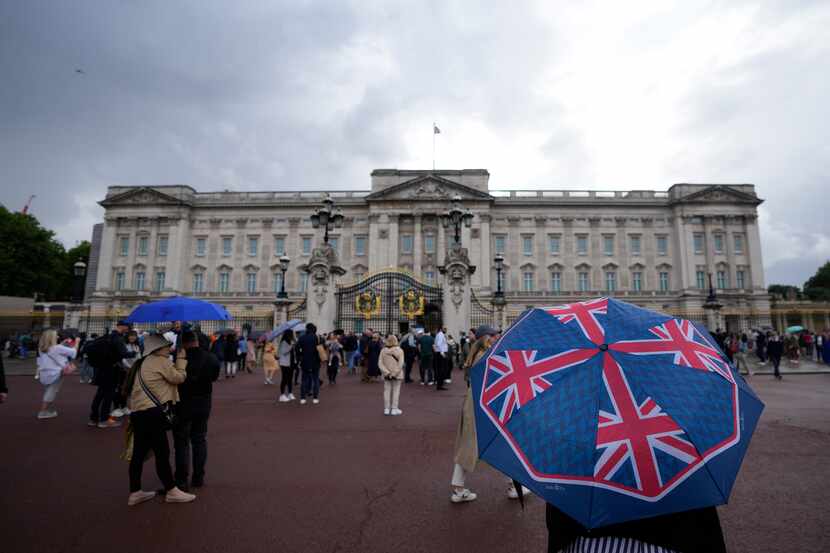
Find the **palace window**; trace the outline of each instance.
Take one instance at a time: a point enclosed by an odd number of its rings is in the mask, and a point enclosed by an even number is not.
[[[309,277],[309,274],[305,272],[301,272],[300,275],[300,292],[304,294],[307,290]]]
[[[664,256],[668,254],[668,240],[667,236],[663,235],[656,236],[657,252],[658,255]]]
[[[167,256],[168,250],[168,236],[164,235],[158,237],[158,256]]]
[[[282,291],[283,272],[276,272],[273,279],[274,285],[274,293],[278,293]]]
[[[405,234],[401,236],[401,253],[406,254],[412,254],[414,247],[414,239],[413,235]]]
[[[551,291],[557,293],[561,292],[561,272],[551,272]]]
[[[330,246],[331,246],[335,253],[339,253],[339,237],[330,237],[328,242]]]
[[[301,250],[303,255],[311,255],[311,250],[312,238],[309,236],[303,236],[301,239]]]
[[[364,256],[366,253],[366,236],[355,236],[355,256]]]
[[[743,254],[744,245],[743,234],[734,234],[734,254]]]
[[[634,271],[632,274],[632,290],[638,292],[642,292],[642,272],[638,271]]]
[[[424,249],[425,253],[431,253],[429,254],[435,253],[435,237],[432,235],[424,235]]]
[[[577,235],[576,240],[576,253],[579,255],[586,255],[588,252],[588,235]]]
[[[206,238],[196,238],[196,256],[202,257],[206,255],[206,245],[207,241]]]
[[[529,271],[523,273],[523,288],[522,286],[523,291],[530,292],[534,290],[533,281],[534,273]]]
[[[145,289],[145,272],[141,271],[135,272],[134,281],[134,285],[135,289],[140,291]]]
[[[229,291],[230,277],[230,273],[225,271],[219,273],[219,280],[218,291],[221,293],[228,293]]]
[[[606,290],[613,293],[616,289],[616,271],[607,271],[605,275],[606,277]]]
[[[494,253],[501,254],[505,254],[506,242],[506,235],[495,235],[494,240]]]
[[[726,289],[729,285],[727,272],[724,270],[718,270],[716,276],[717,288],[722,289]]]
[[[669,292],[669,272],[659,272],[659,284],[661,292]]]
[[[137,254],[140,256],[146,256],[148,253],[148,236],[140,236],[138,239],[138,243]]]
[[[614,236],[607,235],[603,237],[603,251],[605,255],[610,256],[614,255]]]
[[[632,235],[630,238],[630,245],[631,255],[637,256],[641,255],[641,237],[638,235]]]
[[[578,290],[581,292],[587,292],[589,289],[589,277],[588,272],[578,272]]]
[[[257,287],[257,273],[253,272],[249,272],[246,276],[246,289],[249,294],[255,294]]]
[[[115,290],[123,290],[125,287],[125,273],[122,271],[118,271],[115,276]]]
[[[713,238],[714,242],[714,249],[715,253],[722,254],[724,249],[724,242],[722,234],[715,234]]]
[[[203,273],[195,273],[193,276],[193,293],[197,293],[196,294],[204,292],[204,277]]]
[[[274,251],[276,256],[281,256],[286,254],[285,245],[285,237],[279,236],[274,238],[274,244],[275,242]]]
[[[551,255],[559,255],[561,248],[561,239],[559,235],[549,235],[549,250]]]
[[[736,271],[736,285],[738,289],[744,289],[745,287],[745,271],[743,270],[740,270]]]
[[[248,237],[248,252],[249,256],[256,256],[258,252],[258,237]]]
[[[704,271],[698,270],[696,273],[696,280],[697,288],[702,290],[706,288],[707,284],[706,283],[706,275]]]
[[[129,253],[129,237],[123,235],[120,239],[120,256],[127,256]]]
[[[522,238],[522,247],[523,255],[528,256],[533,256],[533,235],[523,235]]]
[[[700,233],[694,233],[693,238],[693,245],[695,254],[703,254],[705,245],[704,234]]]
[[[155,285],[154,289],[157,293],[163,291],[165,287],[165,283],[166,273],[163,271],[156,271]]]
[[[222,255],[227,257],[232,255],[232,237],[222,237]]]
[[[435,273],[432,271],[427,271],[424,273],[426,282],[430,284],[434,284],[435,282]]]

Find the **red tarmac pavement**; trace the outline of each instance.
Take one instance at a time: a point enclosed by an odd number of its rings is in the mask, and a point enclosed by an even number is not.
[[[287,552],[546,552],[543,502],[531,497],[524,511],[505,496],[505,479],[487,466],[479,468],[468,483],[480,496],[470,504],[451,505],[448,496],[455,425],[464,394],[458,379],[448,392],[438,392],[414,384],[405,386],[401,398],[403,417],[383,417],[380,384],[360,384],[355,377],[341,376],[338,385],[323,387],[320,405],[274,404],[275,387],[263,385],[260,375],[242,375],[233,381],[216,383],[209,437],[207,483],[192,505],[166,505],[158,500],[128,509],[127,464],[118,459],[123,431],[86,428],[87,407],[95,389],[70,378],[56,400],[59,418],[43,421],[34,418],[43,388],[29,376],[8,377],[11,394],[7,403],[0,405],[0,433],[3,445],[0,461],[0,551],[12,553],[37,552]],[[830,550],[827,464],[830,453],[830,375],[801,375],[776,382],[764,375],[750,381],[767,406],[728,506],[719,508],[730,552],[821,552]],[[159,486],[151,460],[144,467],[145,490]]]

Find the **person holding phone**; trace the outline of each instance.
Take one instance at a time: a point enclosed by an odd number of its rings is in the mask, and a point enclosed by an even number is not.
[[[78,340],[68,338],[59,343],[57,331],[52,328],[43,332],[40,338],[38,346],[37,372],[39,381],[45,388],[40,411],[36,414],[38,419],[48,419],[57,417],[58,413],[51,407],[63,382],[63,376],[72,372],[74,368],[72,361],[77,355]]]

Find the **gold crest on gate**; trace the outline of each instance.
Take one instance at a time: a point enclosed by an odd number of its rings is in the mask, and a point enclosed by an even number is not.
[[[367,319],[380,314],[381,308],[381,299],[372,289],[357,295],[355,303],[357,311]]]
[[[411,319],[424,314],[425,300],[423,294],[419,294],[414,288],[410,288],[403,294],[399,298],[399,306],[401,313]]]

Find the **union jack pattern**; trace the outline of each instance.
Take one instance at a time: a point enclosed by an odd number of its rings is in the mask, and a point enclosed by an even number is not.
[[[554,316],[565,325],[575,320],[589,340],[598,345],[603,343],[605,334],[604,330],[597,319],[597,315],[603,315],[607,314],[608,306],[608,298],[599,298],[599,299],[552,307],[544,309],[547,313]]]

